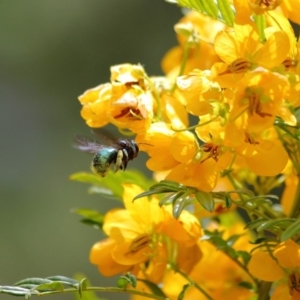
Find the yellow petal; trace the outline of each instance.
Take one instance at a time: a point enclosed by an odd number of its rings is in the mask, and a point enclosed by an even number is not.
[[[171,141],[170,147],[171,153],[175,160],[181,163],[184,163],[189,161],[196,155],[197,149],[197,143],[194,136],[191,132],[187,131],[183,131],[185,132],[179,132],[174,134]]]
[[[249,272],[254,276],[262,280],[267,281],[272,281],[270,282],[276,281],[286,276],[284,272],[280,267],[275,260],[271,258],[269,254],[265,252],[260,251],[253,254],[252,257],[249,262],[248,267]]]
[[[114,241],[110,239],[106,239],[93,245],[93,246],[90,252],[90,262],[93,264],[97,265],[99,270],[102,275],[107,276],[112,276],[126,271],[130,268],[126,265],[122,265],[118,263],[113,259],[111,254],[112,250],[115,246],[116,245]]]
[[[292,296],[290,295],[289,288],[287,283],[282,284],[278,285],[274,291],[274,292],[271,297],[270,300],[292,300]]]
[[[274,256],[278,259],[278,263],[284,268],[291,270],[295,269],[296,267],[300,267],[300,246],[293,241],[292,240],[288,240],[282,243],[281,243],[275,248],[274,252]]]
[[[148,243],[143,244],[137,248],[133,247],[132,248],[133,242],[134,241],[129,241],[115,246],[112,251],[111,254],[114,260],[118,263],[124,265],[134,265],[143,262],[147,261],[150,257],[151,252],[151,248]]]
[[[285,59],[286,58],[290,48],[290,44],[289,39],[286,33],[282,31],[277,31],[272,34],[268,39],[261,49],[259,49],[256,53],[256,58],[259,65],[268,69],[274,68],[275,67],[281,64]]]
[[[279,141],[275,140],[271,149],[267,140],[266,143],[262,143],[256,153],[254,153],[252,157],[246,157],[246,161],[249,167],[252,171],[258,175],[263,176],[274,176],[279,174],[285,167],[288,161],[288,156],[285,150]]]
[[[158,201],[154,199],[150,199],[147,197],[140,198],[134,201],[133,200],[134,197],[143,192],[143,190],[138,186],[134,184],[123,184],[124,190],[123,198],[125,207],[130,213],[131,218],[135,221],[135,223],[138,228],[132,228],[132,231],[139,231],[144,233],[146,232],[150,234],[155,228],[155,226],[164,220],[165,214],[164,209],[158,205]]]

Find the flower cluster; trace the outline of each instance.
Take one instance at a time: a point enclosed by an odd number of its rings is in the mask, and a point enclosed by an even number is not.
[[[81,115],[89,127],[98,128],[111,123],[121,130],[125,129],[135,134],[135,141],[141,150],[148,154],[147,168],[154,172],[155,181],[176,182],[181,187],[186,187],[188,193],[180,192],[164,201],[150,192],[144,197],[133,202],[133,198],[144,191],[137,184],[123,184],[125,209],[115,209],[105,215],[103,229],[108,238],[92,246],[90,261],[97,266],[102,274],[109,276],[129,271],[139,278],[161,285],[162,289],[169,299],[177,299],[180,293],[188,299],[266,299],[271,285],[264,285],[259,281],[274,282],[277,287],[273,290],[272,299],[300,299],[299,246],[296,242],[299,237],[297,219],[300,210],[299,195],[300,156],[298,110],[300,103],[300,39],[296,40],[294,30],[289,21],[300,24],[300,18],[296,8],[300,9],[298,1],[289,0],[277,1],[234,1],[234,10],[228,12],[233,6],[225,0],[221,2],[227,7],[227,15],[221,10],[216,14],[202,7],[202,14],[195,1],[176,1],[180,4],[194,10],[186,14],[175,26],[179,45],[168,51],[161,61],[165,76],[151,78],[141,65],[124,64],[111,67],[111,81],[86,91],[79,99],[82,105]],[[161,204],[173,202],[184,194],[189,199],[194,199],[198,190],[214,198],[214,210],[204,215],[193,201],[188,204],[195,204],[190,211],[182,209],[178,219],[173,217],[171,206]],[[276,209],[266,195],[285,182],[280,209]],[[237,205],[246,211],[250,220],[246,227],[253,230],[256,235],[250,235],[242,229],[245,225],[233,210]],[[150,287],[139,282],[140,289],[145,291]],[[254,194],[242,193],[247,188],[251,188]],[[206,217],[218,216],[218,223]],[[182,288],[193,281],[193,288]],[[247,243],[250,239],[254,240],[254,247]],[[205,225],[201,230],[200,221]]]

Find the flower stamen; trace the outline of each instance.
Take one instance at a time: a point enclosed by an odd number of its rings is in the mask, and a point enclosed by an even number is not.
[[[249,100],[248,112],[250,116],[253,116],[255,113],[261,117],[267,117],[267,116],[271,117],[273,115],[271,114],[266,112],[262,112],[262,109],[260,95],[256,92],[249,89],[247,94],[248,102]]]
[[[298,274],[297,274],[294,273],[289,276],[289,289],[290,295],[293,295],[293,291],[295,290],[299,292],[300,292],[300,279]]]
[[[240,58],[238,59],[237,59],[233,62],[227,67],[226,71],[223,72],[218,75],[222,75],[234,73],[236,74],[239,73],[244,73],[251,68],[251,63],[245,59],[244,58]]]
[[[133,117],[137,119],[141,119],[140,115],[141,115],[139,110],[137,109],[132,108],[128,107],[125,108],[121,110],[121,111],[118,115],[114,116],[115,119],[124,118],[122,117],[127,117],[131,118]]]
[[[204,153],[205,151],[209,155],[200,162],[202,163],[207,160],[207,159],[212,158],[216,161],[218,161],[219,153],[220,155],[220,150],[219,145],[216,145],[212,143],[207,143],[201,146],[201,147]]]
[[[142,249],[149,244],[150,240],[149,236],[147,235],[143,235],[145,236],[141,236],[135,239],[134,239],[129,248],[129,252],[126,253],[126,255],[134,254]]]

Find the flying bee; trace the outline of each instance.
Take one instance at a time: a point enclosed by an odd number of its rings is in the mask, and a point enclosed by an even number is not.
[[[89,153],[94,155],[91,165],[91,168],[94,173],[98,174],[103,177],[104,177],[112,165],[114,166],[114,173],[118,171],[119,169],[125,171],[128,161],[132,160],[137,157],[139,150],[138,145],[132,140],[121,138],[115,141],[111,141],[110,145],[104,145],[88,137],[80,135],[76,135],[74,147],[85,152]]]

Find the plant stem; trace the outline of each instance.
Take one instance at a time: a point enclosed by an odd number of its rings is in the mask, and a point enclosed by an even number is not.
[[[188,275],[184,273],[180,270],[173,266],[172,265],[173,270],[178,273],[183,277],[189,282],[192,282],[195,288],[196,288],[209,300],[213,300],[213,299],[206,291],[190,278],[189,277]]]
[[[298,175],[298,181],[297,188],[293,202],[293,206],[289,217],[293,218],[297,218],[298,214],[299,216],[300,208],[300,179]]]
[[[97,292],[115,292],[119,293],[119,292],[132,294],[134,295],[138,295],[147,298],[159,300],[168,300],[168,298],[152,294],[146,293],[141,291],[130,289],[125,289],[113,287],[88,287],[81,292],[92,292],[90,291]],[[49,291],[43,292],[33,293],[33,295],[41,296],[45,296],[53,294],[60,294],[67,293],[78,292],[78,289],[74,288],[69,288],[67,289],[62,290],[64,291],[57,290],[59,291]]]
[[[268,282],[262,281],[258,288],[258,298],[259,296],[258,300],[269,300],[270,298],[269,294],[272,284],[272,282]]]

